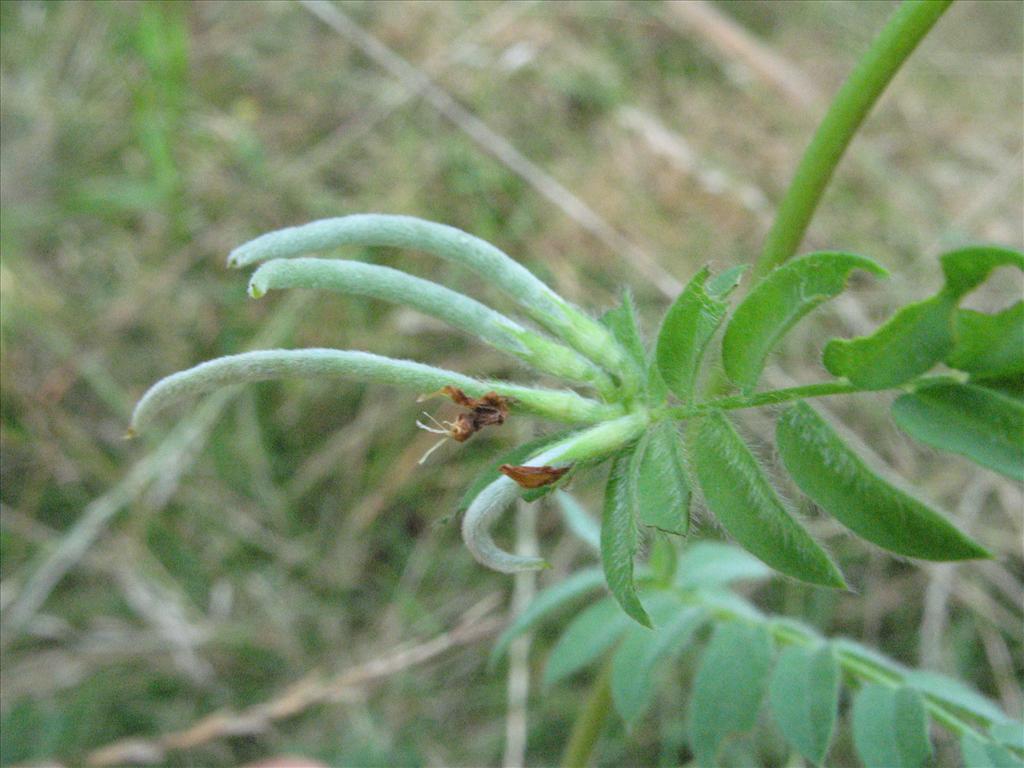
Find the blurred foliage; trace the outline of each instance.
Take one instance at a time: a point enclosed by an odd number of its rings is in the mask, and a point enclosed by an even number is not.
[[[264,230],[361,210],[407,213],[450,223],[493,241],[594,312],[609,308],[623,285],[631,285],[649,329],[669,301],[624,256],[609,249],[298,4],[211,2],[192,4],[0,2],[1,363],[0,374],[0,606],[7,610],[37,563],[70,529],[88,503],[115,485],[163,436],[121,440],[133,399],[158,377],[212,356],[240,351],[273,322],[278,346],[338,346],[414,358],[477,375],[517,375],[509,363],[415,315],[371,302],[317,295],[248,301],[244,277],[222,268],[229,249]],[[408,639],[429,637],[510,580],[478,568],[464,550],[449,515],[475,471],[512,441],[507,434],[477,440],[416,466],[432,439],[413,430],[420,405],[395,392],[323,382],[259,386],[230,403],[185,471],[130,503],[52,594],[22,636],[5,639],[0,707],[0,759],[5,765],[51,757],[72,762],[110,740],[183,728],[207,712],[269,700],[311,669],[341,670]],[[741,185],[777,200],[821,110],[796,108],[752,73],[672,22],[667,6],[623,3],[356,3],[342,6],[365,29],[412,62],[683,281],[709,260],[721,268],[754,258],[766,227],[737,192]],[[1022,7],[1016,3],[958,3],[910,61],[850,149],[806,243],[866,253],[895,273],[885,289],[869,286],[797,331],[770,375],[774,383],[814,380],[820,343],[830,333],[861,334],[898,304],[927,295],[940,281],[935,253],[969,239],[1021,246]],[[1022,556],[1020,488],[959,460],[919,450],[889,425],[884,404],[868,395],[834,409],[884,459],[948,509],[999,557],[994,563],[921,567],[851,544],[825,519],[814,520],[858,592],[842,595],[776,580],[751,594],[759,606],[801,618],[829,634],[848,634],[905,662],[960,675],[1020,717]],[[336,765],[490,765],[502,754],[506,678],[484,670],[484,642],[392,678],[357,699],[312,709],[257,736],[228,739],[170,757],[171,764],[233,765],[279,752],[302,753]],[[721,8],[831,94],[890,9],[886,3],[729,3]],[[615,723],[598,747],[602,764],[672,765],[689,759],[678,701],[669,684],[660,713],[629,733]],[[528,762],[555,762],[587,681],[582,677],[531,698]],[[350,255],[421,273],[489,300],[495,296],[447,264],[379,249]],[[545,508],[539,533],[554,565],[542,581],[556,582],[585,559],[585,550]],[[669,129],[676,160],[624,117],[635,109]],[[536,636],[532,658],[536,673],[558,631],[545,627]],[[1013,283],[977,301],[998,304],[1021,289]],[[768,436],[771,423],[754,415],[749,433]]]

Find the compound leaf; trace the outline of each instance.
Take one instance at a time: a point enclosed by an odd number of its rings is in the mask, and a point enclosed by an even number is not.
[[[777,444],[783,463],[798,487],[816,503],[847,527],[865,539],[891,551],[907,556],[932,560],[958,560],[989,556],[987,552],[929,506],[890,484],[866,465],[864,461],[842,441],[830,424],[805,402],[798,402],[787,410],[777,422]]]
[[[953,344],[952,320],[958,298],[950,290],[943,290],[933,297],[904,307],[871,334],[851,340],[833,339],[826,345],[823,355],[823,362],[827,370],[835,376],[844,376],[858,386],[867,389],[883,389],[897,386],[918,376],[931,368],[948,354]]]
[[[959,309],[955,316],[954,347],[944,361],[951,367],[970,373],[973,378],[998,378],[1024,374],[1024,302],[1018,302],[1005,310],[992,315],[967,309]]]
[[[606,598],[589,606],[578,614],[565,629],[548,658],[545,668],[542,685],[547,688],[578,671],[596,659],[617,641],[632,623],[613,599]]]
[[[673,534],[686,535],[689,521],[690,489],[685,470],[682,443],[674,423],[666,420],[655,424],[641,440],[633,454],[631,472],[634,476],[633,486],[636,496],[634,503],[637,509],[640,523]]]
[[[696,422],[690,433],[694,468],[708,507],[729,533],[747,550],[778,571],[810,583],[833,587],[845,587],[841,573],[825,552],[790,514],[768,480],[756,459],[725,415],[720,412],[712,412]]]
[[[637,518],[635,503],[636,495],[633,485],[634,477],[631,473],[632,450],[618,455],[613,461],[606,486],[601,533],[601,553],[604,572],[611,592],[626,613],[642,625],[650,627],[650,621],[638,597],[634,580],[634,559],[638,545]]]
[[[794,259],[776,269],[757,285],[735,310],[723,336],[722,357],[727,376],[743,390],[749,391],[756,385],[768,355],[797,321],[825,301],[841,292],[851,271],[859,269],[883,276],[889,273],[869,258],[846,253],[820,252]]]
[[[920,694],[907,687],[892,688],[873,684],[864,687],[855,697],[853,707],[853,732],[855,747],[864,764],[870,768],[919,768],[931,754],[926,711]]]
[[[578,571],[564,580],[541,591],[526,608],[498,638],[492,651],[490,661],[492,665],[499,661],[515,638],[529,630],[550,614],[580,596],[596,589],[604,583],[604,576],[601,570],[594,568],[589,568]]]
[[[913,438],[940,450],[960,454],[981,465],[1020,481],[1024,481],[1024,402],[1003,392],[979,386],[948,381],[925,385],[896,399],[892,407],[892,415],[898,426]]]
[[[830,647],[825,645],[816,650],[794,646],[785,649],[780,655],[770,683],[769,696],[774,719],[789,743],[811,762],[821,765],[831,740],[838,709],[840,667]]]
[[[703,355],[707,345],[727,312],[727,304],[722,300],[723,295],[710,293],[705,286],[710,274],[709,268],[705,266],[690,281],[676,299],[665,315],[657,338],[655,359],[663,380],[670,390],[683,402],[689,402],[692,398]]]
[[[658,664],[681,652],[691,642],[696,631],[708,617],[702,608],[694,606],[680,606],[676,603],[660,613],[652,606],[650,612],[657,628],[652,632],[636,625],[628,630],[613,659],[611,677],[612,700],[617,712],[628,723],[633,723],[641,717],[648,708],[655,693],[658,680],[653,673]]]
[[[688,730],[691,747],[700,765],[713,768],[719,765],[719,754],[726,741],[749,730],[755,725],[767,683],[772,659],[772,641],[763,626],[726,623],[718,626],[705,652],[694,681],[689,714]]]

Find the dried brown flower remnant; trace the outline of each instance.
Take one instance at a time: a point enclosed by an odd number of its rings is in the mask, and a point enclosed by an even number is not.
[[[557,468],[547,465],[538,467],[503,464],[499,468],[500,472],[510,478],[523,488],[532,489],[539,488],[557,482],[571,467]]]
[[[441,434],[458,442],[464,442],[484,427],[503,424],[508,415],[512,399],[491,391],[478,398],[469,397],[464,391],[451,385],[446,385],[435,394],[443,394],[457,404],[469,409],[468,412],[461,413],[452,421],[439,422],[427,413],[423,414],[439,426],[435,427],[417,421],[417,425],[429,432]],[[439,443],[420,459],[421,464],[441,444]]]

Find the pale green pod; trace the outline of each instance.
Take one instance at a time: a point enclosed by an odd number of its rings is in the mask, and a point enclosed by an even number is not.
[[[506,574],[547,567],[541,558],[519,556],[501,549],[493,540],[491,529],[499,517],[520,495],[520,488],[508,477],[502,476],[484,488],[472,502],[463,519],[462,532],[464,542],[476,560],[487,567]],[[646,413],[636,413],[605,422],[572,436],[548,448],[524,464],[524,466],[555,466],[609,455],[636,439],[646,426],[647,417]]]
[[[260,299],[269,289],[306,288],[366,296],[411,307],[445,322],[523,360],[537,369],[562,378],[591,384],[604,394],[612,391],[612,382],[604,372],[577,352],[529,330],[502,314],[469,297],[438,284],[391,268],[357,261],[307,258],[277,259],[264,263],[250,278],[249,294]]]
[[[446,385],[458,387],[474,398],[492,391],[514,399],[513,408],[554,420],[570,423],[594,423],[620,415],[622,407],[605,405],[572,392],[525,387],[496,381],[482,381],[454,372],[407,360],[397,360],[364,352],[329,349],[302,349],[298,350],[262,350],[219,358],[173,374],[154,384],[138,402],[133,413],[129,435],[140,431],[161,411],[176,402],[227,386],[258,381],[289,378],[336,377],[355,381],[403,386],[424,393],[436,392]]]
[[[488,285],[503,291],[517,300],[533,319],[610,372],[630,380],[636,390],[636,375],[624,352],[606,328],[560,296],[523,266],[490,243],[453,227],[412,217],[380,214],[358,214],[321,220],[265,234],[233,250],[228,258],[229,266],[241,267],[276,258],[288,258],[347,245],[382,246],[420,250],[460,264],[479,274]]]

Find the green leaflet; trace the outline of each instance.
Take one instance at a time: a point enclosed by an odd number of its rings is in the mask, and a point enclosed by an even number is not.
[[[732,545],[711,541],[699,541],[687,547],[680,559],[677,567],[676,586],[684,589],[711,588],[725,586],[740,580],[761,580],[769,577],[772,572],[763,563],[744,551]]]
[[[940,258],[947,286],[959,298],[980,285],[994,269],[1004,266],[1014,266],[1024,271],[1024,254],[1013,250],[996,246],[970,246],[943,254]]]
[[[600,322],[607,327],[618,342],[628,354],[630,360],[634,362],[639,370],[644,370],[646,366],[646,353],[639,329],[636,307],[631,293],[627,290],[623,294],[622,302],[619,306],[609,310],[601,316]]]
[[[965,768],[1022,768],[1024,761],[1015,756],[1012,752],[1000,744],[983,742],[969,734],[964,734],[961,738],[960,744]]]
[[[634,500],[640,523],[672,534],[685,535],[688,531],[690,491],[685,469],[682,444],[674,422],[665,420],[658,423],[648,430],[633,453],[630,470]]]
[[[958,301],[985,280],[993,269],[1002,266],[1016,266],[1024,271],[1024,254],[999,247],[980,246],[961,249],[942,255],[941,261],[946,283],[942,290],[930,298],[904,307],[870,335],[850,340],[834,339],[825,346],[823,363],[832,375],[844,376],[860,387],[871,389],[883,389],[897,386],[920,375],[945,358],[954,348],[954,318]]]
[[[832,735],[838,709],[840,668],[830,646],[824,645],[816,650],[794,646],[787,648],[780,654],[769,688],[769,698],[774,718],[789,743],[811,762],[819,765],[823,763]]]
[[[888,275],[887,271],[870,259],[852,254],[835,252],[820,252],[794,259],[777,268],[758,284],[736,309],[726,329],[722,344],[722,359],[728,377],[746,392],[753,389],[761,375],[767,356],[794,324],[816,307],[843,290],[850,272],[858,268],[881,276]]]
[[[768,679],[772,657],[772,641],[763,626],[728,623],[718,626],[705,652],[695,678],[689,714],[688,731],[691,747],[702,767],[714,768],[720,765],[718,757],[724,742],[730,737],[749,730],[755,725]]]
[[[549,445],[565,439],[577,430],[562,430],[527,442],[501,454],[476,475],[463,495],[457,507],[457,513],[464,513],[483,489],[502,476],[499,467],[503,464],[519,465]]]
[[[985,550],[957,529],[940,514],[921,501],[891,485],[871,469],[840,438],[831,425],[806,403],[801,401],[787,409],[777,422],[777,444],[784,465],[800,489],[841,523],[865,539],[898,554],[931,560],[957,560],[990,556]]]
[[[989,314],[961,308],[955,315],[954,328],[955,344],[945,361],[949,366],[970,373],[973,378],[992,378],[1024,374],[1024,302],[1018,302],[1006,310],[993,314]]]
[[[511,625],[505,629],[496,641],[489,660],[490,665],[496,664],[504,655],[512,641],[517,637],[530,629],[551,613],[578,597],[602,586],[604,582],[604,574],[597,568],[588,568],[577,572],[564,580],[541,591]]]
[[[1024,482],[1024,402],[1007,394],[984,387],[950,381],[925,385],[911,393],[900,396],[892,405],[892,415],[898,426],[913,438],[941,450],[963,455],[976,463]]]
[[[722,300],[735,283],[734,278],[725,282],[720,292],[714,292],[706,285],[711,271],[706,265],[690,281],[676,299],[665,315],[657,338],[655,359],[663,380],[670,390],[684,403],[691,401],[705,348],[727,312],[727,304]]]
[[[561,635],[546,662],[542,684],[546,689],[586,666],[596,659],[619,639],[633,623],[614,600],[606,598],[589,606],[574,617]]]
[[[834,587],[845,587],[841,573],[825,552],[793,518],[773,488],[753,455],[724,414],[716,411],[696,421],[690,432],[690,453],[695,471],[709,509],[733,537],[747,550],[778,571],[810,583]]]
[[[929,370],[949,353],[953,343],[952,318],[958,298],[954,293],[945,289],[933,297],[904,307],[870,335],[850,340],[834,339],[828,342],[823,353],[823,362],[827,370],[835,376],[844,376],[859,387],[870,389],[884,389],[897,386]]]
[[[931,754],[927,718],[923,701],[917,692],[907,687],[893,688],[872,684],[860,690],[854,699],[853,710],[853,732],[855,748],[867,768],[919,768]]]
[[[660,663],[678,654],[690,644],[696,632],[708,618],[703,608],[692,606],[681,606],[676,603],[666,605],[665,610],[658,612],[652,604],[650,612],[656,627],[653,631],[634,625],[630,628],[615,653],[612,664],[611,679],[612,700],[618,714],[629,724],[635,723],[647,710],[653,698],[660,680],[654,676],[654,670]]]
[[[614,458],[608,479],[605,494],[601,533],[601,548],[602,564],[608,585],[613,595],[626,613],[642,625],[651,627],[650,620],[637,595],[634,579],[634,559],[638,545],[638,534],[636,524],[635,494],[633,490],[630,471],[632,451],[625,451]]]

